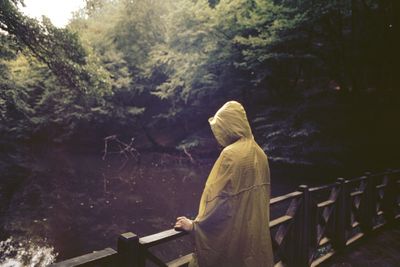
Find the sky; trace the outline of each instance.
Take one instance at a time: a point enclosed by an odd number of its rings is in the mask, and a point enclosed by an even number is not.
[[[64,27],[72,17],[72,12],[77,10],[85,6],[84,0],[24,0],[25,6],[27,6],[20,9],[27,15],[31,17],[41,18],[42,15],[49,17],[53,24],[58,27]]]

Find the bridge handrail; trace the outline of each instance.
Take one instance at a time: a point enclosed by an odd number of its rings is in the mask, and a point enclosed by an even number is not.
[[[175,229],[171,229],[169,230],[163,231],[158,233],[143,237],[139,239],[139,243],[147,248],[148,248],[170,241],[176,239],[185,235],[189,233],[182,231],[176,231]]]

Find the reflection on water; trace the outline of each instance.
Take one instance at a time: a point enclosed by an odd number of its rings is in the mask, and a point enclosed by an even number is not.
[[[42,246],[36,244],[30,240],[26,240],[18,242],[12,238],[8,238],[8,239],[4,241],[0,241],[0,267],[42,267],[46,266],[55,261],[57,255],[54,251],[54,248],[46,245]]]

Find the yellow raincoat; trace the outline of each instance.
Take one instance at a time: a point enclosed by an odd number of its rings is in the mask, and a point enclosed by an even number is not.
[[[235,101],[230,101],[218,110],[214,117],[208,119],[212,130],[218,142],[225,147],[214,165],[208,178],[202,195],[198,214],[193,224],[193,231],[196,246],[195,255],[189,266],[212,267],[273,267],[273,258],[269,227],[270,176],[267,156],[254,140],[244,109],[241,104]]]

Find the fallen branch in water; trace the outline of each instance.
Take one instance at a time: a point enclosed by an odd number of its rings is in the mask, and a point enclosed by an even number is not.
[[[191,162],[191,163],[195,164],[196,162],[192,156],[187,150],[186,147],[183,147],[183,151],[189,158]]]
[[[134,138],[132,137],[129,144],[124,142],[119,139],[118,139],[117,135],[112,135],[104,138],[104,147],[102,159],[106,161],[106,157],[110,154],[118,154],[124,157],[125,158],[123,163],[119,170],[123,169],[128,161],[133,158],[137,159],[140,157],[140,153],[133,147]],[[110,142],[115,142],[119,150],[113,151],[109,151],[109,147],[110,147],[112,143]]]

